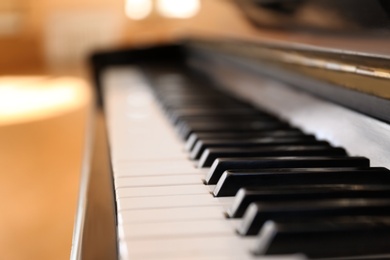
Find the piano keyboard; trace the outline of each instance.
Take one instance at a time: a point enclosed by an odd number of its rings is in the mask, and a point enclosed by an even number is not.
[[[271,114],[235,99],[188,75],[167,73],[158,74],[152,73],[148,82],[141,71],[131,67],[111,69],[105,74],[103,87],[117,208],[118,239],[120,259],[192,259],[196,260],[219,259],[299,260],[308,258],[327,259],[388,259],[390,231],[390,171],[382,167],[370,167],[369,159],[357,156],[348,156],[344,148],[333,146],[326,141],[319,140]]]

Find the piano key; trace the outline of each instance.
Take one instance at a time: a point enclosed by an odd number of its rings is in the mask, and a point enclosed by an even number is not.
[[[142,240],[122,240],[127,250],[127,259],[140,259],[144,260],[151,259],[181,259],[190,255],[197,259],[204,257],[222,257],[228,259],[255,259],[255,257],[248,254],[256,241],[252,240],[244,240],[240,239],[235,235],[215,235],[213,236],[190,237],[164,238],[158,238]]]
[[[239,102],[231,98],[223,97],[225,98],[217,97],[218,93],[212,93],[212,95],[207,98],[201,95],[194,93],[189,93],[189,95],[174,96],[168,97],[162,97],[159,101],[161,106],[168,111],[184,110],[191,109],[209,109],[209,110],[225,108],[234,108],[253,109],[253,107],[247,104]]]
[[[176,195],[160,196],[138,197],[122,198],[117,201],[117,207],[119,211],[128,210],[141,209],[164,208],[189,207],[208,206],[214,206],[218,207],[222,209],[222,206],[231,205],[229,204],[233,202],[231,198],[215,198],[209,194],[198,194],[194,195]]]
[[[200,140],[205,140],[222,139],[227,140],[231,139],[250,138],[274,137],[280,137],[305,136],[312,136],[313,139],[315,136],[305,134],[301,131],[292,127],[291,129],[285,130],[270,131],[248,132],[244,131],[240,132],[226,132],[212,133],[214,132],[208,133],[192,133],[188,139],[185,145],[185,150],[188,151],[192,150],[193,146]]]
[[[260,232],[257,245],[254,251],[256,255],[290,254],[300,252],[311,258],[326,258],[360,256],[381,255],[390,254],[390,247],[387,245],[390,238],[390,218],[358,218],[354,219],[348,218],[345,220],[341,219],[317,221],[318,222],[286,222],[270,221],[266,222]]]
[[[298,136],[296,137],[270,137],[256,138],[238,139],[222,140],[218,139],[212,140],[199,140],[195,145],[191,151],[190,156],[191,159],[199,159],[203,152],[208,148],[227,148],[238,147],[242,148],[251,147],[264,147],[268,146],[281,145],[288,145],[292,144],[301,145],[329,145],[329,143],[324,141],[318,141],[314,139],[310,136]]]
[[[225,221],[223,213],[221,210],[221,207],[209,206],[198,206],[196,207],[189,207],[167,208],[148,209],[126,210],[121,211],[121,216],[118,220],[118,224],[127,224],[144,223],[167,222],[178,221],[201,220],[205,220],[209,219],[219,220],[223,223]]]
[[[253,202],[275,202],[301,200],[322,200],[340,198],[389,198],[390,194],[390,185],[387,186],[383,185],[362,185],[334,184],[332,185],[309,185],[289,186],[263,187],[243,188],[239,190],[231,206],[227,211],[227,215],[232,218],[239,218],[243,216],[249,205]]]
[[[156,186],[152,186],[148,187],[144,186],[140,187],[131,187],[116,189],[116,196],[118,199],[128,197],[138,197],[155,196],[178,195],[186,195],[205,194],[209,192],[208,187],[204,185],[195,184],[191,185],[176,185]]]
[[[221,91],[215,88],[211,88],[207,85],[202,82],[201,83],[197,77],[189,77],[183,73],[181,73],[185,81],[172,83],[173,82],[161,84],[161,82],[154,81],[154,77],[149,77],[153,82],[152,86],[153,90],[156,94],[161,94],[162,97],[170,98],[185,97],[192,98],[190,97],[202,96],[207,98],[209,97],[213,97],[221,99],[224,98],[229,98],[230,96],[225,95],[221,95]]]
[[[250,158],[220,158],[214,161],[204,181],[208,184],[216,184],[222,175],[226,170],[243,169],[256,169],[279,168],[306,168],[333,167],[369,167],[369,159],[362,157],[336,157],[329,156],[325,157],[279,157],[257,158],[256,157]]]
[[[178,103],[187,104],[189,108],[194,103],[199,103],[199,102],[203,103],[207,102],[209,103],[214,101],[225,100],[230,100],[233,102],[237,100],[222,94],[220,92],[212,90],[204,89],[196,91],[189,89],[185,90],[175,90],[175,92],[171,92],[158,90],[154,90],[154,94],[158,97],[158,101],[163,104],[166,103]]]
[[[181,108],[180,107],[176,108],[171,108],[163,106],[162,108],[164,113],[169,117],[169,116],[175,114],[177,110],[178,111],[185,109],[187,110],[190,109],[200,109],[210,111],[224,109],[229,110],[234,108],[238,110],[241,109],[253,109],[251,108],[246,106],[240,105],[226,104],[222,105],[212,104],[204,104],[203,106],[197,105],[199,106],[188,106],[188,105]],[[174,122],[174,125],[182,125],[184,128],[193,124],[200,124],[204,121],[196,122],[191,122],[184,120],[183,121],[183,117],[179,117],[177,121]],[[274,119],[270,119],[267,121],[275,121]],[[202,115],[204,114],[199,114]]]
[[[249,128],[258,127],[264,128],[263,125],[276,124],[287,125],[287,123],[275,118],[271,118],[269,117],[265,118],[245,120],[243,118],[235,117],[223,120],[212,118],[208,120],[202,119],[204,120],[191,121],[193,120],[181,120],[176,124],[176,128],[178,131],[179,135],[188,135],[189,132],[196,131],[203,131],[209,129],[213,131],[218,130],[226,130],[239,125],[246,126]]]
[[[187,129],[183,129],[183,131],[179,133],[183,140],[187,140],[191,133],[196,132],[215,132],[224,131],[227,129],[232,132],[250,131],[254,132],[261,131],[278,130],[289,129],[289,125],[283,122],[263,122],[259,123],[255,122],[253,123],[236,123],[238,124],[230,123],[229,124],[217,123],[213,124],[201,123],[194,125]]]
[[[249,205],[237,230],[240,235],[249,236],[258,234],[264,223],[268,220],[312,220],[318,218],[325,218],[349,216],[390,216],[390,200],[386,199],[335,199],[331,200],[303,201],[272,203],[253,203]]]
[[[212,95],[206,98],[203,96],[196,93],[188,93],[185,95],[181,95],[165,97],[162,95],[158,97],[158,101],[164,111],[169,113],[176,110],[191,109],[203,109],[208,108],[206,109],[221,108],[227,108],[229,103],[233,107],[249,108],[249,106],[244,104],[239,104],[228,98],[221,98],[217,97],[215,93],[211,93]]]
[[[154,83],[150,85],[156,93],[163,93],[163,96],[180,96],[184,95],[188,93],[192,96],[196,93],[200,94],[203,92],[208,94],[203,96],[207,96],[221,92],[214,88],[210,88],[206,86],[194,77],[190,78],[189,75],[185,75],[182,71],[180,74],[175,74],[180,77],[180,81],[161,81],[160,78],[165,78],[165,74],[154,75],[150,75],[149,79]],[[155,72],[150,72],[153,73]]]
[[[148,177],[118,177],[114,179],[116,189],[131,187],[157,186],[178,185],[182,185],[201,184],[203,183],[201,177],[197,174],[190,174],[188,175],[178,175],[158,176],[152,177],[154,178]]]
[[[213,192],[214,196],[234,196],[241,187],[271,186],[296,185],[330,184],[390,184],[390,172],[388,169],[380,167],[373,167],[371,168],[314,168],[266,169],[258,171],[256,170],[231,170],[225,171],[219,180]]]
[[[199,82],[198,78],[195,77],[190,80],[178,84],[174,83],[166,84],[163,85],[155,82],[152,87],[155,94],[163,98],[172,99],[189,98],[200,97],[204,97],[204,100],[207,100],[211,98],[218,99],[230,99],[237,100],[230,96],[226,95],[222,95],[220,90],[213,88],[204,85],[204,83]]]
[[[181,85],[188,88],[175,89],[173,91],[161,86],[156,86],[153,90],[154,94],[159,97],[159,101],[174,101],[178,102],[182,101],[184,102],[190,100],[197,100],[205,102],[210,102],[214,100],[231,100],[239,103],[239,101],[233,97],[223,94],[219,91],[215,89],[196,86],[196,88],[190,88],[187,84],[187,86]]]
[[[196,169],[194,165],[186,158],[182,160],[157,160],[135,161],[130,161],[122,162],[114,167],[114,177],[131,177],[140,176],[138,177],[147,176],[175,175],[199,174],[199,169]]]
[[[247,104],[237,102],[230,98],[222,98],[214,96],[210,96],[207,98],[201,96],[197,97],[192,95],[195,93],[189,93],[190,96],[170,97],[166,98],[162,96],[159,101],[165,109],[170,110],[180,109],[187,108],[191,108],[214,107],[241,107],[246,108],[244,107],[250,108]]]
[[[234,109],[236,108],[228,109],[212,109],[214,110],[204,109],[199,108],[197,109],[180,109],[175,111],[168,115],[169,120],[175,125],[183,116],[209,116],[230,115],[240,115],[255,114],[260,113],[256,110],[251,108],[246,108]]]
[[[217,158],[230,158],[261,157],[270,157],[293,156],[345,156],[347,155],[345,150],[341,148],[337,147],[335,148],[328,145],[321,145],[321,142],[313,142],[312,146],[308,143],[300,145],[298,141],[297,144],[285,145],[281,145],[269,146],[265,145],[262,147],[234,148],[209,148],[204,151],[198,163],[197,167],[199,168],[210,167]]]
[[[220,122],[251,121],[283,121],[275,116],[260,111],[254,110],[255,111],[242,114],[230,114],[212,115],[214,114],[208,115],[194,115],[182,116],[176,121],[174,125],[177,126],[186,125],[194,123],[207,122]]]
[[[242,108],[238,109],[234,108],[229,109],[221,108],[208,109],[206,108],[181,108],[183,109],[178,109],[173,112],[172,113],[172,114],[168,116],[171,118],[173,122],[175,122],[182,116],[209,116],[230,115],[240,115],[255,114],[259,113],[259,112],[252,108]]]
[[[194,129],[200,126],[205,125],[212,126],[216,127],[216,126],[220,127],[219,130],[225,131],[229,129],[238,125],[252,125],[259,124],[257,125],[265,124],[282,123],[286,123],[276,119],[271,118],[253,119],[247,120],[239,118],[232,118],[226,119],[216,118],[212,118],[209,120],[205,120],[205,119],[193,121],[194,120],[181,120],[176,124],[175,128],[177,132],[181,135],[185,136]],[[215,132],[215,129],[210,132]],[[214,139],[219,139],[218,137]]]
[[[205,150],[197,163],[197,168],[203,168],[212,166],[215,160],[219,158],[245,158],[256,157],[258,158],[265,157],[308,156],[347,156],[346,152],[343,148],[337,147],[332,147],[326,144],[322,145],[321,146],[321,142],[317,143],[313,142],[314,143],[300,144],[298,143],[275,145],[276,146],[270,145],[267,148],[267,145],[261,146],[242,148],[233,147],[221,148],[208,148]]]
[[[123,239],[130,240],[134,239],[136,240],[143,239],[158,238],[162,238],[169,239],[170,237],[195,236],[225,235],[235,235],[234,230],[230,224],[226,221],[220,221],[224,219],[205,219],[201,220],[193,220],[165,222],[145,223],[125,224],[121,227],[126,235],[126,237],[119,237]]]
[[[245,122],[252,121],[281,121],[280,119],[275,116],[268,114],[260,112],[256,113],[258,114],[254,114],[234,115],[228,115],[212,116],[214,115],[208,116],[192,116],[182,117],[180,118],[182,119],[177,122],[176,126],[179,126],[183,124],[186,125],[191,125],[191,123],[208,122],[226,122],[247,121]]]

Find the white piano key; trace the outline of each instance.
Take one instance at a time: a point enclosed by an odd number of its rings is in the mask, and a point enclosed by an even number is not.
[[[254,239],[243,239],[235,235],[221,235],[223,236],[189,237],[152,239],[142,240],[123,240],[127,245],[128,259],[136,259],[163,258],[186,257],[190,256],[195,257],[228,256],[235,256],[235,259],[244,259],[245,257],[253,246]]]
[[[206,185],[206,186],[210,193],[213,193],[214,189],[215,189],[216,185]]]
[[[229,206],[234,202],[234,197],[212,197],[216,200],[217,200],[222,208],[226,208],[224,207]]]
[[[234,238],[223,236],[225,237],[209,237],[205,239],[199,238],[181,238],[186,245],[196,243],[192,248],[193,251],[189,253],[183,252],[170,252],[166,254],[159,253],[154,250],[150,251],[148,245],[150,240],[150,246],[152,246],[156,243],[160,243],[161,240],[157,239],[149,240],[135,244],[131,241],[119,240],[119,249],[121,253],[121,259],[124,260],[197,260],[307,260],[304,256],[298,255],[285,255],[281,256],[277,255],[269,256],[255,256],[247,252],[247,249],[251,247],[254,242],[252,238],[244,238],[237,244],[235,244]],[[230,250],[226,250],[216,249],[213,253],[211,250],[203,251],[207,247],[202,244],[202,240],[204,244],[212,242],[217,243],[220,241],[224,243],[224,245],[229,242]],[[175,248],[176,239],[163,244],[166,245],[170,245],[170,248]],[[245,248],[240,248],[241,244],[245,244]],[[231,250],[235,248],[233,252]]]
[[[133,161],[121,162],[118,166],[119,168],[124,170],[129,169],[127,170],[136,169],[154,169],[157,167],[160,169],[168,170],[173,169],[179,168],[180,169],[189,169],[198,171],[191,163],[188,159],[189,158],[184,158],[186,159],[178,160],[173,162],[169,160],[147,161]]]
[[[186,195],[193,194],[191,195],[200,194],[207,194],[209,191],[207,186],[198,184],[196,185],[184,185],[170,186],[148,187],[130,187],[126,188],[116,189],[116,197],[119,199],[129,197],[136,197],[155,196],[178,195]]]
[[[190,194],[188,195],[176,195],[160,196],[140,197],[122,198],[117,200],[118,210],[130,210],[134,209],[157,208],[183,207],[192,206],[219,206],[224,213],[230,207],[234,200],[234,197],[228,197],[218,198],[214,197],[210,194],[198,194],[194,195]]]
[[[205,174],[196,170],[182,170],[178,168],[173,168],[172,171],[167,170],[151,169],[143,169],[121,170],[117,170],[115,175],[113,176],[118,178],[127,177],[144,177],[148,176],[152,177],[159,176],[182,175],[196,175],[202,178],[204,178]]]
[[[155,134],[153,133],[148,134],[144,132],[142,138],[141,136],[136,140],[127,140],[128,145],[123,140],[118,140],[117,143],[121,142],[120,146],[113,147],[118,154],[116,160],[127,161],[152,160],[177,160],[179,159],[184,160],[188,158],[187,154],[184,153],[179,146],[177,147],[171,145],[169,141],[164,141],[158,140],[163,137],[148,140],[144,141],[145,136],[151,135]]]
[[[155,146],[159,144],[157,142],[150,147],[155,149],[149,149],[152,151],[150,152],[146,149],[142,150],[138,149],[116,149],[115,151],[118,155],[115,160],[120,161],[124,161],[128,160],[127,157],[128,156],[132,158],[131,160],[159,160],[157,159],[166,160],[173,160],[182,159],[186,158],[186,156],[179,152],[175,153],[168,153],[164,154],[164,152],[168,152],[166,150],[162,149],[156,149]],[[127,154],[124,157],[123,154]]]
[[[117,201],[117,207],[119,211],[125,210],[140,209],[164,208],[177,207],[186,207],[209,206],[216,206],[220,207],[220,201],[214,198],[209,194],[202,195],[185,195],[163,196],[149,197],[127,198],[123,198]]]
[[[120,217],[117,224],[122,225],[139,223],[162,222],[192,220],[196,220],[217,219],[221,221],[226,220],[219,206],[200,206],[198,207],[193,207],[171,208],[150,209],[136,210],[128,210],[120,211]]]
[[[202,175],[202,173],[197,169],[190,163],[189,163],[187,158],[180,160],[160,160],[154,161],[150,160],[146,161],[135,161],[124,163],[126,162],[121,163],[114,168],[114,177],[147,176],[166,175],[185,174],[193,174]]]
[[[190,174],[192,175],[180,175],[158,176],[154,176],[153,178],[149,177],[118,177],[114,179],[116,189],[120,188],[131,187],[155,186],[177,185],[196,184],[203,185],[202,178],[198,175]]]
[[[235,235],[235,233],[227,221],[216,220],[212,220],[206,219],[207,220],[184,221],[165,222],[151,223],[147,223],[125,224],[118,228],[123,228],[124,232],[123,231],[124,237],[120,237],[120,239],[131,240],[149,239],[158,238],[184,237],[194,236],[225,235]]]

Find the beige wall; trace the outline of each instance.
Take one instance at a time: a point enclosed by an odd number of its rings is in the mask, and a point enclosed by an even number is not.
[[[23,24],[21,29],[17,34],[5,36],[0,34],[0,74],[45,71],[58,67],[62,68],[72,67],[76,64],[81,64],[85,57],[91,50],[105,48],[118,45],[134,45],[170,39],[176,35],[189,32],[203,32],[203,34],[214,35],[221,32],[230,33],[241,33],[246,30],[250,30],[246,24],[241,21],[240,15],[227,0],[202,0],[203,7],[197,16],[188,20],[165,19],[155,15],[145,20],[137,22],[126,18],[124,11],[124,0],[28,0],[19,0],[19,9],[23,11]],[[18,0],[2,0],[3,6],[15,4]]]
[[[111,10],[118,13],[121,5],[120,1],[112,1],[102,0],[98,1],[86,0],[79,1],[69,0],[58,0],[54,1],[46,0],[2,0],[0,7],[0,14],[8,14],[10,11],[17,12],[22,16],[21,24],[13,34],[0,34],[0,74],[15,73],[35,73],[47,70],[47,49],[46,51],[49,34],[54,29],[49,30],[54,26],[51,23],[54,17],[63,13],[70,13],[82,10],[89,13],[99,10]]]

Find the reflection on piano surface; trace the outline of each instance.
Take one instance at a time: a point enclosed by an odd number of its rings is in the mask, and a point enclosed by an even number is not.
[[[121,259],[316,259],[390,259],[390,184],[389,159],[390,131],[388,111],[390,94],[386,88],[390,77],[387,56],[383,54],[319,48],[313,46],[255,41],[220,40],[191,40],[176,44],[139,49],[99,53],[93,57],[93,67],[106,119],[113,187],[111,195],[113,202],[112,215],[117,221],[109,227],[116,232],[117,241],[107,240],[114,248],[112,256]],[[85,241],[87,234],[81,223],[91,217],[86,209],[80,209],[78,240],[83,242],[73,250],[73,259],[90,259],[85,252],[93,250],[94,243]],[[262,6],[267,2],[278,9],[282,2],[304,3],[306,1],[255,1]]]

